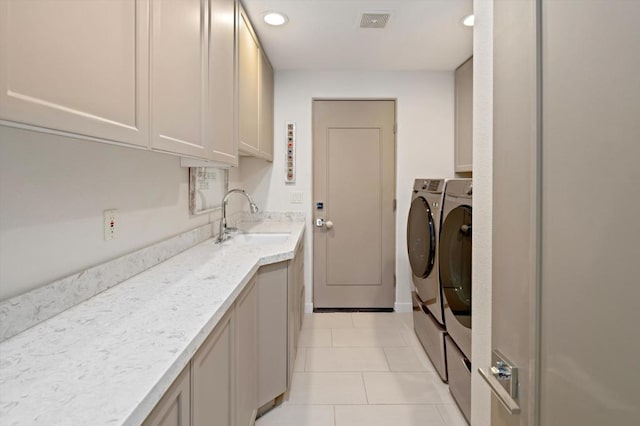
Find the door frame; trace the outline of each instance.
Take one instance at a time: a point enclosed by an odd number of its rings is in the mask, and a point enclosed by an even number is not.
[[[393,142],[394,146],[394,156],[393,161],[394,165],[393,182],[395,206],[394,209],[394,223],[396,240],[398,235],[397,222],[397,180],[398,166],[397,144],[398,101],[398,97],[311,97],[311,142],[310,146],[311,150],[311,192],[310,209],[311,229],[310,233],[311,241],[310,247],[311,273],[311,283],[310,287],[312,311],[315,311],[315,286],[314,279],[316,266],[314,261],[315,257],[314,253],[315,237],[313,230],[314,225],[313,220],[313,216],[315,200],[315,195],[314,191],[315,185],[315,163],[314,154],[315,142],[313,137],[314,133],[314,101],[390,101],[394,102],[394,121],[396,125],[394,132]],[[397,302],[397,241],[394,242],[394,309]]]

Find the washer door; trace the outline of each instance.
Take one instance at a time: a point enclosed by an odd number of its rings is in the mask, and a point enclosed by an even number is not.
[[[414,275],[421,278],[427,277],[433,269],[435,256],[435,243],[436,245],[435,225],[429,203],[422,197],[418,197],[413,200],[411,205],[408,218],[407,233],[407,247],[410,265]]]
[[[442,226],[440,236],[440,251],[439,262],[440,280],[445,297],[452,312],[463,325],[470,328],[472,287],[471,276],[472,230],[472,210],[470,206],[463,205],[455,208],[447,215]]]

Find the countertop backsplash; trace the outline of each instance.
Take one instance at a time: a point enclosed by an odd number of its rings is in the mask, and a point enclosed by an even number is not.
[[[10,338],[136,275],[210,238],[217,237],[219,226],[219,219],[199,227],[152,245],[52,282],[34,290],[0,302],[0,342]],[[254,214],[241,210],[229,216],[228,220],[229,226],[236,226],[240,222],[254,222],[266,220],[283,222],[304,220],[304,213],[276,212],[261,212]]]

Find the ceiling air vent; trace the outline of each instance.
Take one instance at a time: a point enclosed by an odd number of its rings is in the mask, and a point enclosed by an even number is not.
[[[390,13],[363,13],[361,19],[360,28],[384,28],[388,22],[390,17]]]

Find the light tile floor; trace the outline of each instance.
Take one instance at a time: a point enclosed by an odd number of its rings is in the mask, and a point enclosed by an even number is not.
[[[446,384],[442,383],[413,332],[412,315],[401,313],[320,313],[305,315],[301,333],[289,400],[257,419],[256,426],[467,426],[452,398]]]

